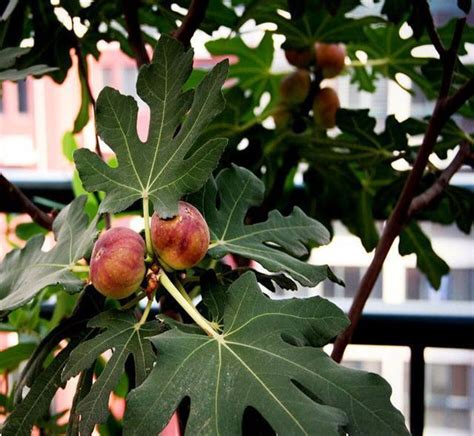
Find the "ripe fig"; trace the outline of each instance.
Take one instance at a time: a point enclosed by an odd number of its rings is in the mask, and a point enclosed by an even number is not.
[[[172,268],[177,269],[187,269],[199,263],[204,257],[208,249],[210,241],[210,237],[208,225],[199,211],[192,205],[184,201],[180,201],[178,207],[178,215],[170,219],[162,219],[154,212],[151,221],[151,237],[154,250],[157,255]]]
[[[283,100],[291,104],[299,104],[303,102],[309,93],[311,81],[310,75],[308,71],[303,69],[299,69],[282,79],[280,86],[280,93],[282,100]]]
[[[103,232],[96,242],[93,249],[90,264],[90,278],[92,283],[97,290],[105,296],[117,299],[121,299],[130,295],[138,289],[144,277],[146,269],[145,264],[146,247],[144,242],[140,235],[132,230],[124,227],[116,227]]]
[[[326,129],[334,127],[336,124],[336,113],[340,106],[340,102],[337,93],[331,88],[327,87],[320,90],[315,96],[313,103],[313,116],[316,124]]]
[[[306,68],[313,62],[314,58],[314,52],[309,48],[303,48],[299,49],[289,49],[285,50],[285,56],[287,60],[290,64],[299,68]]]
[[[324,78],[332,78],[337,76],[344,69],[345,63],[346,50],[344,46],[340,44],[335,44],[315,43],[315,49],[316,65],[320,68]]]

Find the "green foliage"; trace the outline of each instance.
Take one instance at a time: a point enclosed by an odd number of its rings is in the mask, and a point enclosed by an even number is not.
[[[328,267],[310,265],[297,259],[308,254],[308,247],[323,245],[329,243],[329,233],[321,224],[305,215],[299,208],[295,208],[289,217],[285,217],[275,210],[270,213],[267,221],[248,225],[243,224],[249,207],[261,205],[264,194],[264,187],[262,182],[245,168],[234,167],[224,170],[217,176],[215,182],[211,180],[203,190],[197,202],[210,228],[211,234],[211,256],[219,258],[229,253],[236,254],[257,261],[268,270],[275,272],[283,271],[303,285],[314,286],[329,276]]]
[[[116,387],[123,372],[128,357],[132,354],[135,371],[135,379],[136,385],[140,385],[147,376],[153,365],[155,354],[147,337],[160,333],[160,326],[158,322],[151,322],[139,327],[133,313],[117,311],[109,311],[100,314],[87,323],[89,328],[101,329],[101,333],[94,337],[83,342],[73,351],[64,371],[62,378],[64,382],[83,371],[91,368],[97,358],[103,353],[110,349],[115,351],[99,377],[92,385],[89,392],[78,402],[76,412],[80,417],[79,429],[82,434],[90,434],[96,424],[104,422],[108,415],[108,402],[111,391]]]
[[[100,212],[120,212],[139,199],[150,199],[161,217],[170,217],[177,213],[178,201],[184,194],[198,190],[205,182],[216,165],[226,143],[225,139],[213,139],[203,144],[196,143],[202,130],[224,106],[221,90],[227,71],[227,62],[220,63],[200,83],[195,93],[190,91],[183,93],[181,89],[191,73],[193,54],[192,50],[185,51],[179,43],[164,35],[157,45],[152,63],[140,70],[137,85],[137,92],[151,108],[151,118],[148,138],[145,143],[140,142],[136,129],[138,103],[131,97],[127,97],[110,88],[105,88],[98,98],[96,111],[98,132],[102,138],[116,153],[119,164],[117,168],[110,168],[95,154],[85,149],[78,150],[75,154],[75,162],[85,188],[90,191],[101,190],[106,192],[106,196],[100,207]],[[180,124],[179,133],[174,134]],[[144,154],[150,158],[144,159]]]
[[[168,331],[151,339],[161,357],[144,383],[129,395],[125,421],[125,434],[156,434],[162,430],[181,401],[188,396],[191,400],[190,414],[186,430],[186,434],[240,434],[243,412],[249,405],[258,410],[278,434],[311,434],[316,426],[323,435],[339,435],[342,428],[355,435],[408,434],[402,415],[389,403],[390,387],[378,376],[348,369],[334,363],[320,348],[347,325],[347,319],[337,307],[318,297],[302,300],[271,301],[261,294],[254,275],[249,271],[228,289],[228,300],[225,307],[223,335],[215,338],[183,330],[176,324]]]
[[[245,409],[255,408],[277,434],[346,434],[355,435],[408,434],[402,415],[390,403],[391,388],[378,376],[337,366],[321,349],[349,324],[340,310],[323,298],[272,300],[261,293],[258,283],[270,290],[312,286],[327,278],[337,282],[329,267],[306,264],[311,248],[329,243],[331,222],[338,219],[359,238],[367,252],[374,249],[379,239],[377,223],[392,213],[408,174],[392,164],[401,158],[412,166],[430,119],[411,118],[400,123],[392,114],[384,120],[374,118],[368,110],[338,109],[337,130],[328,132],[314,125],[312,109],[314,95],[321,87],[321,70],[310,64],[311,94],[303,103],[286,107],[287,123],[276,131],[270,118],[281,104],[279,85],[283,73],[274,71],[274,43],[282,41],[283,49],[312,49],[315,42],[344,43],[349,59],[345,72],[359,89],[375,93],[382,77],[399,83],[400,73],[406,75],[429,101],[439,94],[444,62],[435,57],[417,57],[414,49],[430,43],[423,11],[417,2],[380,0],[381,15],[366,15],[359,0],[324,0],[260,2],[212,0],[198,29],[210,35],[218,29],[228,37],[211,40],[205,45],[212,56],[230,59],[228,82],[226,60],[208,71],[193,71],[193,52],[169,36],[185,18],[182,8],[190,8],[190,0],[171,2],[92,2],[86,7],[76,0],[59,3],[11,0],[0,7],[0,80],[19,80],[29,75],[47,75],[60,84],[80,60],[81,105],[71,130],[63,136],[63,155],[77,166],[72,181],[74,194],[81,197],[62,209],[54,223],[55,247],[43,252],[46,230],[30,222],[15,227],[16,235],[27,242],[24,248],[11,251],[0,265],[0,312],[10,312],[0,329],[19,333],[20,343],[0,353],[0,372],[13,372],[28,358],[14,390],[0,399],[0,406],[9,416],[1,431],[5,435],[29,435],[34,424],[50,434],[90,434],[97,423],[102,434],[156,434],[163,428],[185,397],[191,400],[189,418],[181,415],[187,434],[241,434]],[[146,260],[147,274],[137,295],[120,302],[106,300],[88,284],[85,271],[101,214],[131,214],[128,209],[143,199],[145,224],[154,210],[167,219],[175,216],[178,201],[186,196],[199,207],[210,227],[211,243],[207,258],[190,271],[172,271],[150,252]],[[106,162],[87,149],[79,149],[75,135],[89,122],[90,99],[86,59],[99,58],[98,41],[117,41],[125,54],[134,57],[141,39],[155,47],[157,34],[161,35],[151,63],[138,71],[137,94],[149,107],[151,115],[147,140],[140,140],[137,131],[138,102],[108,87],[99,94],[95,109],[97,133],[116,155]],[[474,195],[462,187],[448,186],[430,206],[413,216],[400,235],[399,253],[416,255],[418,267],[436,288],[450,268],[437,254],[418,223],[422,220],[455,225],[467,234],[472,228]],[[472,98],[443,127],[432,151],[444,160],[462,140],[472,144],[473,132],[464,131],[465,118],[474,118]],[[57,423],[64,411],[50,415],[49,408],[56,391],[77,374],[79,379],[66,430]],[[473,67],[464,63],[467,42],[473,41],[473,28],[466,25],[458,51],[450,96],[474,76]],[[109,415],[108,404],[111,393],[128,400],[124,423]],[[426,170],[416,193],[430,188],[442,171],[432,163]],[[255,46],[246,39],[248,21],[266,25],[263,37]],[[457,23],[453,20],[437,29],[443,44],[448,48]],[[59,8],[75,22],[88,25],[81,38],[59,17]],[[159,301],[160,321],[145,322],[153,300]],[[51,319],[42,317],[41,306],[54,298]],[[141,320],[137,302],[144,294],[150,298]],[[231,254],[240,266],[232,269],[221,260]],[[458,0],[459,13],[468,13],[471,1]],[[63,205],[39,198],[41,204],[61,209]],[[19,48],[23,40],[33,41],[32,49]],[[406,38],[400,30],[410,27],[414,36]],[[191,300],[200,294],[202,298],[197,310]],[[255,271],[252,260],[270,272]],[[147,228],[142,236],[150,243]]]
[[[61,284],[65,290],[72,293],[80,291],[83,287],[83,281],[71,272],[71,267],[90,252],[96,231],[96,219],[90,223],[83,211],[86,197],[80,197],[63,209],[54,221],[53,230],[57,244],[48,252],[41,251],[45,239],[43,235],[38,235],[31,238],[23,249],[9,252],[1,264],[0,277],[0,311],[8,311],[16,308],[30,301],[36,294],[49,285]]]

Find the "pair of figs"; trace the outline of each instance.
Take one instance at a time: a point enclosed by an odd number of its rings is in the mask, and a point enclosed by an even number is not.
[[[105,296],[118,299],[125,298],[134,293],[140,286],[144,278],[147,268],[145,263],[146,247],[144,240],[137,232],[125,227],[117,227],[108,230],[101,234],[94,246],[90,262],[90,279],[95,288]],[[169,266],[177,270],[190,268],[200,262],[207,252],[210,240],[209,229],[205,220],[198,210],[189,203],[179,201],[178,215],[170,219],[162,219],[154,212],[151,221],[151,237],[154,253]]]

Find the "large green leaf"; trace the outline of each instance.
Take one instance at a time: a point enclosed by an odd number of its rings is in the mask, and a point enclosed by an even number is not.
[[[416,222],[412,222],[406,226],[400,234],[399,249],[399,253],[402,255],[406,255],[415,253],[417,257],[417,267],[424,273],[425,273],[431,285],[436,289],[440,288],[441,281],[441,277],[449,273],[449,267],[444,260],[437,255],[433,249],[430,241]]]
[[[28,342],[23,342],[8,348],[0,352],[0,373],[13,370],[17,368],[21,362],[27,359],[31,356],[37,345],[36,343]]]
[[[46,252],[41,250],[45,239],[43,235],[38,235],[31,238],[23,249],[13,251],[7,254],[0,266],[0,311],[12,310],[26,303],[47,286],[59,284],[68,292],[79,292],[85,284],[71,272],[71,267],[90,252],[96,232],[96,218],[90,224],[88,218],[84,213],[84,206],[87,198],[83,196],[76,199],[61,211],[54,221],[53,228],[56,244],[52,249]]]
[[[131,96],[125,96],[110,88],[104,88],[97,101],[97,127],[100,137],[117,153],[118,167],[112,168],[106,164],[94,153],[86,149],[78,150],[75,154],[76,165],[85,188],[90,191],[105,191],[106,195],[100,207],[100,212],[117,212],[123,210],[139,199],[149,198],[160,216],[169,217],[176,214],[178,201],[184,194],[198,190],[206,181],[217,164],[226,144],[226,139],[212,139],[203,144],[198,141],[200,135],[211,120],[223,109],[224,101],[221,90],[227,71],[227,62],[221,62],[202,80],[195,91],[182,92],[182,88],[192,70],[193,50],[185,50],[179,42],[163,34],[156,48],[152,64],[142,67],[137,80],[137,94],[150,106],[151,116],[148,138],[144,143],[139,139],[137,131],[137,103]]]
[[[57,68],[49,67],[46,65],[33,65],[26,68],[19,68],[21,69],[14,68],[17,59],[26,54],[31,50],[28,48],[10,47],[8,48],[0,49],[0,82],[8,80],[11,81],[16,81],[24,79],[30,75],[42,75],[49,72],[57,70]]]
[[[139,328],[133,313],[113,310],[99,314],[88,323],[88,327],[104,330],[98,335],[80,344],[71,354],[63,374],[63,382],[92,366],[100,355],[108,350],[114,350],[113,354],[101,374],[92,386],[89,392],[78,402],[76,412],[80,417],[79,426],[81,434],[90,434],[96,424],[104,422],[108,415],[108,402],[110,394],[117,384],[124,371],[125,362],[131,354],[134,362],[136,384],[139,385],[145,379],[152,367],[155,359],[155,354],[151,345],[145,338],[158,334],[162,325],[157,321],[148,322]]]
[[[343,428],[351,435],[408,435],[403,417],[390,403],[391,388],[380,376],[349,369],[338,365],[319,348],[347,326],[348,320],[339,308],[318,296],[302,301],[296,299],[272,301],[261,293],[253,273],[247,272],[228,289],[228,300],[225,308],[223,334],[213,338],[176,327],[151,339],[158,351],[159,358],[150,375],[142,385],[129,394],[125,419],[125,435],[157,434],[167,423],[181,401],[188,396],[192,404],[185,434],[220,435],[240,435],[242,418],[246,408],[252,406],[263,416],[278,434],[289,435],[309,434],[340,435]]]
[[[206,45],[206,47],[212,55],[233,55],[238,57],[238,62],[230,66],[229,76],[238,79],[240,86],[251,91],[254,102],[258,105],[260,98],[264,92],[269,92],[273,100],[279,95],[279,86],[282,76],[281,74],[275,74],[271,72],[274,50],[272,34],[267,31],[257,47],[253,48],[246,45],[240,37],[236,37],[231,39],[222,39],[210,41]]]
[[[311,265],[299,259],[308,254],[308,247],[327,244],[329,240],[329,233],[319,222],[306,216],[300,208],[294,208],[291,214],[285,217],[277,211],[270,212],[267,221],[248,225],[244,224],[248,208],[261,205],[264,197],[264,184],[247,169],[235,166],[220,172],[215,181],[210,180],[196,201],[210,228],[211,234],[210,256],[219,258],[229,253],[234,253],[258,262],[269,271],[286,273],[303,285],[314,286],[331,274],[327,266]]]

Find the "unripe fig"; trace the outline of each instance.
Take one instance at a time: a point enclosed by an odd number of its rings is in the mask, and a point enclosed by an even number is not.
[[[180,201],[178,207],[178,215],[170,219],[162,219],[154,212],[151,221],[151,237],[154,250],[157,255],[167,264],[175,269],[187,269],[199,263],[204,257],[208,249],[210,241],[210,237],[208,225],[199,211],[192,205],[184,201]]]
[[[338,75],[344,69],[345,63],[346,50],[344,46],[340,44],[335,44],[315,43],[315,49],[316,65],[320,68],[324,78],[332,78]]]
[[[320,90],[315,96],[313,103],[313,116],[316,124],[326,129],[334,127],[336,124],[336,113],[340,106],[340,102],[337,93],[331,88],[327,87]]]
[[[290,64],[299,68],[306,68],[313,62],[314,58],[314,51],[309,48],[303,48],[299,49],[289,49],[285,50],[285,56],[287,60]]]
[[[273,111],[272,115],[274,120],[276,129],[284,129],[289,123],[291,116],[291,114],[288,108],[285,104],[281,103],[279,103],[275,108]]]
[[[280,86],[281,99],[291,104],[299,104],[303,102],[309,93],[311,80],[308,70],[299,69],[282,79]]]
[[[97,290],[105,296],[117,299],[121,299],[127,297],[138,289],[144,277],[146,269],[145,264],[146,247],[144,242],[140,235],[132,230],[124,227],[117,227],[108,230],[101,234],[94,246],[90,263],[90,278],[92,283]]]

